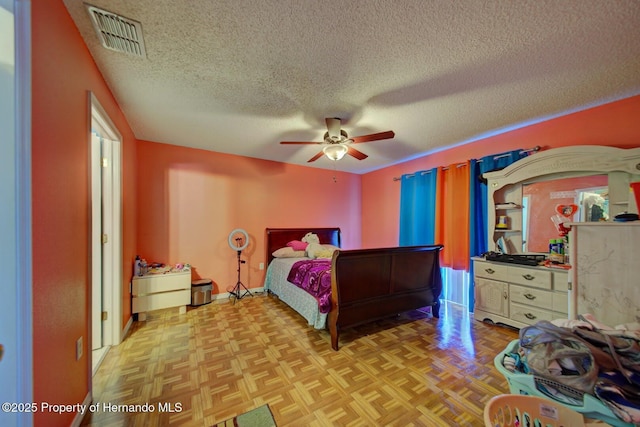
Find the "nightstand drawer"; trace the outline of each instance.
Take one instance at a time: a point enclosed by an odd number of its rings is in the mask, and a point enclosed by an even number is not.
[[[151,275],[135,277],[132,282],[132,291],[134,296],[165,292],[179,290],[191,290],[191,275],[190,271],[185,273],[179,273]]]
[[[191,303],[191,290],[179,290],[177,291],[139,296],[132,299],[132,312],[137,313],[151,311],[170,307],[181,306],[185,306]]]

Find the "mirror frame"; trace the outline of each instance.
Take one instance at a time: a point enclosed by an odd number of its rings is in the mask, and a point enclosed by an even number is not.
[[[607,146],[589,145],[576,145],[539,151],[524,158],[499,171],[484,173],[483,177],[487,180],[488,213],[487,211],[488,225],[487,242],[489,250],[497,250],[497,243],[494,237],[496,228],[496,203],[506,202],[506,200],[495,201],[495,193],[508,185],[521,185],[527,182],[533,182],[537,179],[542,180],[591,174],[622,172],[630,174],[640,174],[640,147],[625,149]],[[611,178],[609,184],[611,193]],[[520,187],[520,200],[522,191]],[[628,188],[624,189],[628,194]]]

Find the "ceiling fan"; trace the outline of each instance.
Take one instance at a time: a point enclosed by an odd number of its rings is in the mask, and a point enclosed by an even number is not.
[[[327,130],[324,135],[324,142],[318,142],[281,141],[280,144],[301,144],[305,145],[316,144],[320,144],[325,145],[323,149],[307,162],[313,162],[320,158],[323,154],[332,160],[339,160],[347,154],[361,161],[369,156],[352,147],[352,144],[362,143],[393,138],[395,135],[393,131],[388,131],[355,137],[349,137],[345,130],[341,130],[341,120],[338,118],[325,118]]]

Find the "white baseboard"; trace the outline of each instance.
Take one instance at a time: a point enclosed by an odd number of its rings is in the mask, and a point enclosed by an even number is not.
[[[120,335],[120,341],[114,345],[118,345],[122,342],[129,332],[130,329],[133,323],[133,316],[130,316],[130,317],[127,323],[122,331]]]
[[[79,427],[81,424],[83,419],[86,414],[87,413],[83,413],[77,412],[74,418],[74,419],[70,425],[70,427]],[[91,404],[92,400],[92,396],[91,391],[89,391],[86,396],[82,403],[83,406],[88,408]]]
[[[111,346],[106,346],[98,350],[92,350],[91,355],[92,353],[92,377],[94,376],[99,368],[100,365],[104,359],[110,349]],[[95,355],[99,355],[99,360],[95,360]]]

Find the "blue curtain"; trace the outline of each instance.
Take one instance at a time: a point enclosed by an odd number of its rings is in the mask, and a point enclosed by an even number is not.
[[[427,171],[423,171],[401,176],[400,213],[400,221],[399,246],[406,246],[434,244],[435,236],[435,213],[436,191],[437,167]]]
[[[482,174],[487,172],[500,170],[529,154],[520,149],[496,155],[485,156],[480,160],[471,160],[470,181],[470,257],[477,256],[487,252],[488,214],[487,186]],[[474,293],[473,284],[469,288],[469,307],[472,312],[474,303]],[[470,272],[471,277],[473,277],[473,266],[471,263]]]

